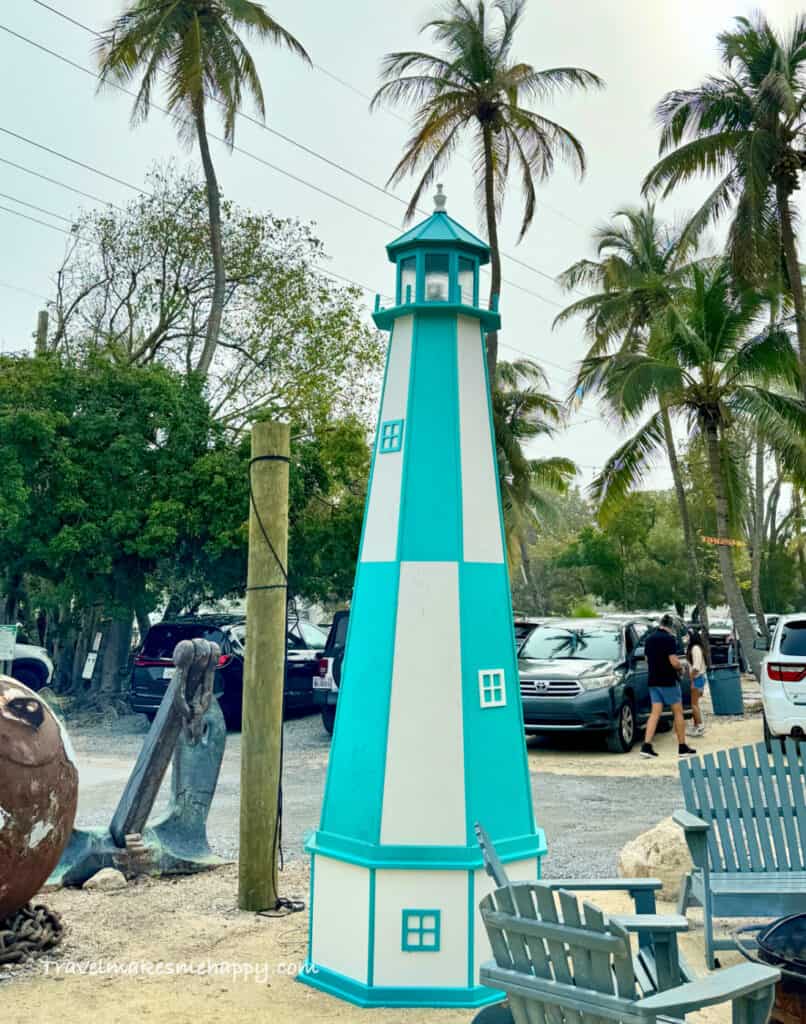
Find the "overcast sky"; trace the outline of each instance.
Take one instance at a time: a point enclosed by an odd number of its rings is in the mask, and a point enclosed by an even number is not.
[[[501,234],[502,249],[534,267],[534,272],[504,259],[502,358],[528,354],[544,365],[556,394],[567,395],[573,367],[586,346],[578,327],[552,331],[552,318],[570,299],[552,282],[555,275],[581,256],[591,255],[591,230],[618,207],[638,202],[641,179],[658,154],[652,109],[668,89],[693,86],[718,69],[714,36],[735,14],[748,13],[759,4],[742,0],[531,0],[512,55],[539,68],[569,64],[587,67],[607,80],[606,91],[564,98],[544,111],[577,133],[587,151],[589,170],[581,183],[562,168],[540,189],[538,213],[526,240],[516,247],[520,208],[517,180],[510,185]],[[389,51],[432,46],[417,31],[435,9],[431,3],[352,0],[268,0],[266,9],[305,45],[315,65],[312,70],[288,54],[254,43],[253,50],[267,97],[268,126],[381,186],[386,181],[407,136],[406,112],[369,114],[365,95],[375,91],[380,56]],[[8,33],[10,29],[82,65],[94,67],[91,36],[30,0],[6,0],[0,7],[0,64],[4,101],[0,127],[138,186],[152,162],[172,157],[196,161],[195,153],[181,149],[169,120],[155,111],[145,126],[129,129],[130,98],[111,90],[96,98],[93,79]],[[331,167],[279,137],[240,120],[235,142],[251,153],[373,215],[377,221],[245,155],[213,143],[217,170],[224,194],[247,207],[313,221],[329,253],[331,270],[376,291],[389,293],[393,276],[383,248],[402,225],[403,204]],[[0,346],[5,352],[29,349],[37,312],[51,292],[50,282],[64,249],[65,235],[0,209]],[[134,196],[133,191],[0,131],[0,157],[115,203]],[[19,204],[19,199],[70,219],[86,200],[0,161],[0,205],[65,228],[68,224]],[[576,459],[587,482],[612,451],[619,437],[587,401],[550,451]],[[443,178],[450,213],[473,230],[481,231],[467,158],[461,155]],[[47,0],[52,5],[91,27],[101,28],[124,6],[116,0]],[[796,0],[769,0],[763,7],[774,23],[785,26],[804,5]],[[693,207],[706,190],[704,184],[681,194],[663,207],[670,219]],[[668,487],[668,471],[660,465],[649,482]]]

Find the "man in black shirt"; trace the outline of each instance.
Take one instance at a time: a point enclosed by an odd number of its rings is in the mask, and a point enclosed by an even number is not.
[[[650,633],[645,642],[645,650],[648,668],[648,680],[651,703],[651,713],[646,726],[645,739],[641,751],[641,757],[652,758],[659,756],[651,745],[665,704],[670,706],[674,716],[674,726],[679,746],[679,756],[683,757],[697,752],[685,743],[685,729],[679,673],[683,668],[677,653],[677,645],[673,618],[667,614],[662,617],[658,627]]]

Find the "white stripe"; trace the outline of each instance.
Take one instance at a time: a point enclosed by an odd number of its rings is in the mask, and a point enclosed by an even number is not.
[[[384,562],[396,560],[401,490],[403,452],[380,453],[375,449],[371,487],[365,522],[361,562]],[[406,316],[396,320],[390,340],[385,384],[381,410],[380,423],[392,420],[404,420],[403,444],[405,448],[407,426],[405,422],[408,397],[412,341],[413,316]]]
[[[314,870],[312,956],[314,963],[366,984],[369,946],[369,873],[367,869],[316,855]]]
[[[466,845],[461,657],[459,617],[458,564],[453,562],[401,562],[381,827],[381,844]]]
[[[496,488],[494,451],[490,427],[487,389],[484,371],[484,345],[478,320],[459,316],[457,333],[458,345],[458,375],[464,560],[470,562],[503,563],[503,549],[499,511]]]

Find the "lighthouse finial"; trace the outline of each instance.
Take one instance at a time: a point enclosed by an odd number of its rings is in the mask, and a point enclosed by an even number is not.
[[[447,198],[443,191],[443,184],[436,184],[437,191],[434,197],[435,212],[445,212]]]

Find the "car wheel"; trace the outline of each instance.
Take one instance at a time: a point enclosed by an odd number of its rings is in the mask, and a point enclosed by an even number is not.
[[[328,734],[332,735],[335,721],[336,707],[335,705],[326,705],[322,710],[322,719],[323,725]]]
[[[607,737],[607,746],[610,751],[616,753],[628,753],[634,745],[636,732],[635,707],[632,699],[628,697],[623,702],[618,712],[615,728]]]
[[[15,670],[12,665],[12,677],[25,686],[34,691],[39,691],[45,684],[45,678],[34,669],[27,667],[22,667]]]

